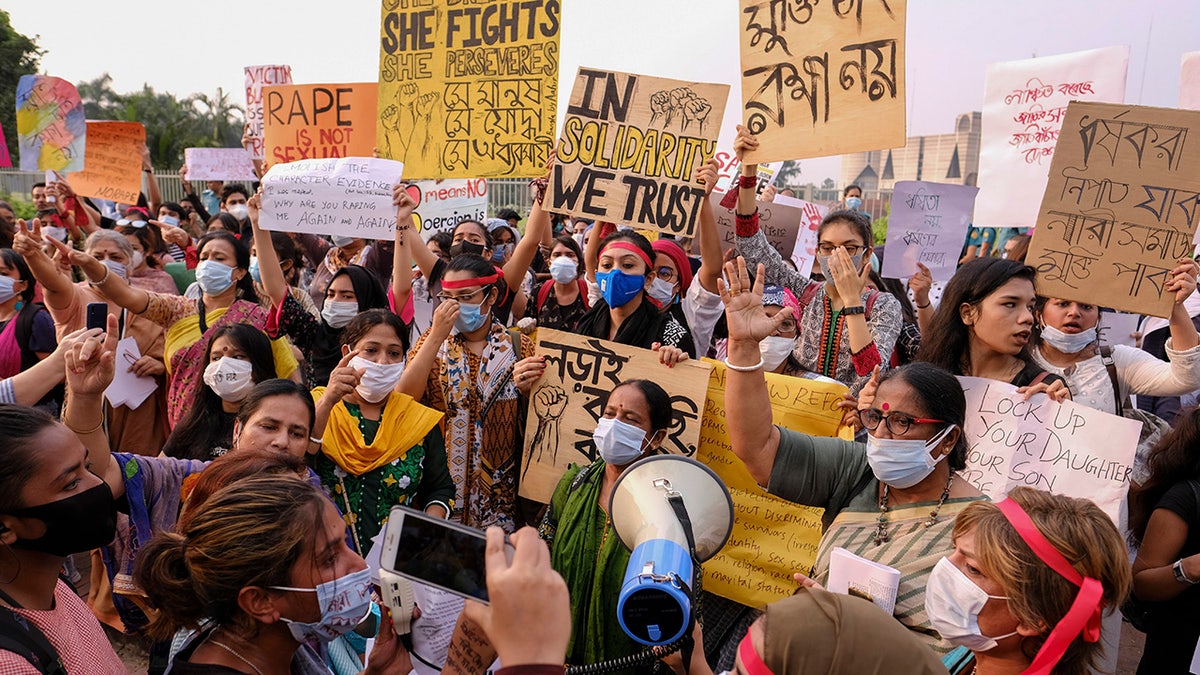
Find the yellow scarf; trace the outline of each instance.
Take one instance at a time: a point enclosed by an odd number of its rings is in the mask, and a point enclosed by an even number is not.
[[[422,443],[424,438],[443,417],[442,413],[417,403],[407,394],[392,392],[386,402],[377,434],[371,444],[366,444],[359,428],[358,419],[353,416],[343,402],[332,409],[324,432],[322,451],[341,468],[351,474],[360,476],[406,456],[409,449]],[[325,391],[326,387],[317,387],[311,391],[314,400],[319,400]]]

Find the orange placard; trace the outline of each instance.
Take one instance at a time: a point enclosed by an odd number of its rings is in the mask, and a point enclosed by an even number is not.
[[[75,192],[82,196],[108,200],[126,204],[136,204],[141,189],[142,151],[146,141],[145,127],[139,122],[109,122],[87,121],[87,141],[85,152],[84,170],[69,174],[68,179]]]
[[[270,165],[306,159],[353,157],[372,157],[375,144],[377,83],[340,84],[279,85],[263,87],[263,102],[265,161]]]

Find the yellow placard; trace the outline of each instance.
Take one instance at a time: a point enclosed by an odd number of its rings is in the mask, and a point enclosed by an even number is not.
[[[141,190],[142,160],[141,152],[146,140],[145,128],[138,122],[89,122],[87,124],[87,142],[85,148],[85,167],[83,171],[72,173],[68,177],[75,192],[82,196],[108,200],[126,204],[136,204]]]

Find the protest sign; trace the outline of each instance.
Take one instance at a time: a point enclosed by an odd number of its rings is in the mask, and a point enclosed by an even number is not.
[[[1047,169],[1060,133],[1067,104],[1072,100],[1123,102],[1129,51],[1128,47],[1112,47],[1039,58],[993,64],[987,71],[981,133],[979,187],[974,224],[983,227],[1030,227],[1038,216],[1031,195],[1041,194],[1046,190]]]
[[[403,164],[392,160],[353,157],[333,159],[312,159],[274,165],[262,178],[263,198],[259,225],[266,230],[343,235],[359,238],[393,240],[396,227],[396,208],[392,202],[392,187],[401,178]]]
[[[1141,423],[1069,401],[1058,404],[1042,393],[1026,401],[1014,385],[984,378],[958,377],[968,402],[964,432],[968,446],[967,468],[960,474],[992,500],[1002,499],[1013,487],[1026,486],[1057,494],[1090,499],[1118,523],[1120,507],[1128,490]]]
[[[1179,103],[1178,107],[1183,109],[1200,110],[1200,51],[1184,53],[1181,59],[1181,77]]]
[[[263,87],[263,124],[266,162],[272,164],[307,159],[372,156],[375,146],[377,83],[279,85]]]
[[[730,187],[741,175],[741,163],[732,150],[718,150],[714,156],[718,163],[718,179],[714,190],[724,193],[728,191]],[[767,186],[773,185],[778,176],[778,172],[784,162],[770,162],[757,165],[757,174],[758,182],[755,193],[760,197]]]
[[[74,191],[79,195],[126,204],[137,204],[142,184],[142,150],[146,141],[146,131],[142,124],[137,122],[104,122],[90,121],[86,123],[88,140],[85,151],[85,170],[68,175]]]
[[[581,67],[572,91],[548,191],[549,211],[655,230],[683,236],[693,236],[705,190],[691,179],[697,166],[714,155],[720,124],[719,116],[729,92],[728,85],[689,82]]]
[[[801,209],[803,213],[803,217],[794,248],[790,256],[800,274],[804,276],[810,276],[816,259],[816,249],[818,241],[818,232],[821,224],[829,211],[828,207],[792,197],[777,195],[774,203]]]
[[[905,145],[905,40],[906,0],[894,0],[869,6],[864,2],[778,2],[774,0],[741,0],[741,53],[743,117],[749,131],[757,135],[761,146],[745,155],[748,163],[817,157]]]
[[[246,101],[245,121],[249,126],[247,133],[251,143],[250,152],[253,159],[265,160],[263,101],[262,88],[266,86],[288,84],[292,82],[291,68],[287,65],[261,65],[244,67],[245,79]]]
[[[887,254],[884,258],[881,274],[882,278],[905,279],[917,273],[917,262],[925,264],[935,281],[947,281],[954,275],[972,217],[978,187],[944,184],[922,181],[900,181],[895,184],[889,213],[886,245]]]
[[[549,152],[553,145],[558,89],[559,41],[561,19],[560,0],[499,0],[482,5],[448,0],[413,0],[404,2],[383,2],[381,29],[377,135],[382,156],[404,161],[413,178],[538,177],[544,174]]]
[[[11,159],[2,125],[0,125],[0,168],[8,168],[12,166]]]
[[[1098,331],[1100,344],[1108,346],[1124,345],[1129,347],[1138,348],[1138,340],[1132,335],[1138,330],[1138,326],[1142,318],[1141,314],[1102,311],[1099,318]]]
[[[690,456],[695,454],[699,439],[703,404],[712,366],[695,360],[687,360],[670,369],[659,363],[659,355],[652,351],[589,337],[542,328],[537,334],[537,354],[545,356],[546,370],[531,390],[525,437],[527,444],[520,480],[520,495],[543,503],[548,502],[560,478],[571,464],[589,465],[598,458],[592,436],[603,413],[602,404],[611,390],[623,381],[631,379],[650,379],[660,384],[671,398],[673,422],[661,447],[665,452]]]
[[[726,369],[722,362],[703,359],[713,367],[709,380],[697,459],[713,469],[729,487],[736,511],[731,537],[721,552],[704,564],[705,589],[748,606],[759,607],[792,594],[796,586],[791,574],[810,569],[815,559],[822,532],[822,509],[801,506],[768,494],[754,482],[742,462],[734,455],[726,423],[725,383]],[[768,373],[766,377],[771,400],[773,422],[794,431],[817,436],[833,436],[837,431],[843,413],[835,406],[847,390],[846,386]]]
[[[1200,137],[1200,111],[1072,101],[1068,106],[1026,262],[1036,268],[1038,295],[1070,299],[1160,317],[1169,316],[1176,294],[1165,290],[1171,271],[1181,259],[1191,258],[1200,202],[1200,154],[1186,145],[1187,136]]]
[[[785,259],[791,258],[795,249],[798,235],[806,217],[803,209],[777,202],[758,201],[759,225],[771,246]],[[709,198],[717,223],[717,229],[723,253],[737,246],[734,209],[724,208],[720,203],[724,195],[714,192]],[[700,252],[698,237],[693,243],[693,252]]]
[[[249,153],[244,148],[185,148],[186,180],[230,180],[255,181],[259,179],[255,171],[254,165]]]
[[[63,173],[80,171],[84,168],[86,136],[85,111],[75,85],[56,77],[41,75],[23,75],[19,80],[16,93],[16,119],[21,171],[55,170]]]
[[[469,179],[424,180],[408,185],[407,191],[417,204],[413,217],[416,229],[426,241],[436,232],[450,232],[459,223],[465,220],[474,220],[483,224],[487,219],[488,185],[486,178]]]

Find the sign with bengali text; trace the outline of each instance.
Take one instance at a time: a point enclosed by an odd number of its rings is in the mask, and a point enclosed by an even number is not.
[[[786,260],[792,257],[800,230],[806,223],[806,215],[802,208],[775,202],[758,201],[759,227],[773,248]],[[737,246],[734,210],[723,207],[720,202],[724,195],[714,192],[709,198],[717,223],[717,230],[720,240],[722,251],[727,251]],[[693,250],[699,253],[699,242],[697,237],[693,244]]]
[[[343,235],[358,238],[391,240],[395,236],[396,208],[393,204],[392,188],[400,179],[404,168],[402,163],[386,159],[353,157],[336,159],[310,159],[272,166],[262,179],[263,196],[260,226],[265,230],[331,235]]]
[[[265,160],[263,98],[262,89],[266,86],[292,84],[291,66],[286,65],[261,65],[244,67],[245,79],[246,103],[245,120],[249,128],[246,133],[250,141],[250,151],[253,159]]]
[[[296,160],[372,156],[375,146],[377,83],[336,84],[282,85],[263,87],[265,161],[270,164],[291,162]]]
[[[900,181],[895,184],[889,212],[886,246],[887,253],[882,266],[881,277],[897,279],[909,278],[918,272],[918,261],[928,268],[934,281],[948,281],[954,275],[972,217],[978,187],[935,183],[923,181]]]
[[[142,124],[137,122],[110,122],[88,121],[87,126],[88,141],[85,152],[85,170],[69,174],[70,185],[79,195],[126,204],[137,204],[142,184],[142,150],[146,142],[146,131]]]

